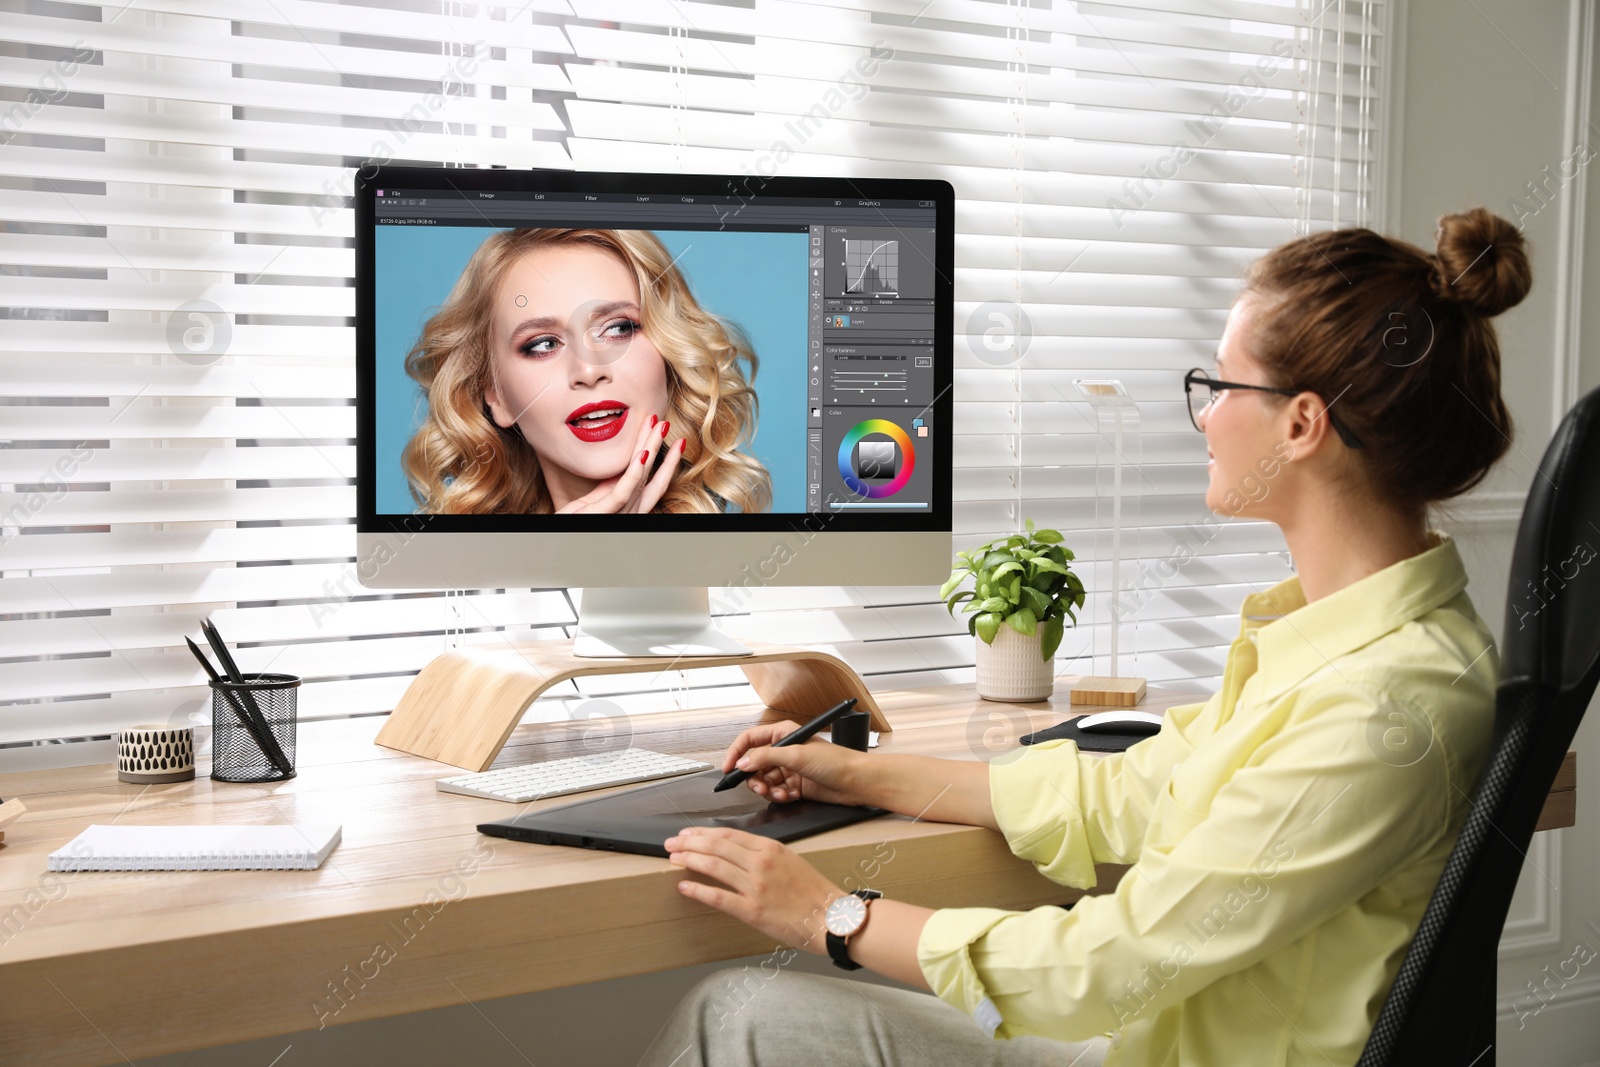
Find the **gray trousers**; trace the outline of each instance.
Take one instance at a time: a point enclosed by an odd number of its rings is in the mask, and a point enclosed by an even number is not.
[[[931,994],[802,973],[729,968],[712,974],[692,988],[641,1060],[639,1067],[818,1067],[823,1064],[910,1067],[1101,1067],[1108,1045],[1102,1037],[1083,1043],[1062,1043],[1034,1037],[992,1040],[971,1017]]]

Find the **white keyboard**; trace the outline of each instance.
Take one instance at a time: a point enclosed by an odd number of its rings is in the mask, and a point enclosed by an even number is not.
[[[436,784],[439,791],[517,803],[713,769],[710,763],[637,748],[599,754],[564,758],[438,779]]]

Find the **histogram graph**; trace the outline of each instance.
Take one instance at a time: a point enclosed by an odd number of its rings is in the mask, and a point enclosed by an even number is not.
[[[849,295],[899,295],[899,240],[862,240],[844,239],[845,293]]]

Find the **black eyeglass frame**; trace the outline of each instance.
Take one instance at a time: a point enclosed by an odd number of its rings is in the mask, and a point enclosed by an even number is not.
[[[1260,391],[1290,397],[1309,390],[1271,387],[1220,380],[1206,375],[1203,368],[1195,367],[1184,376],[1185,397],[1192,424],[1198,430],[1202,429],[1198,423],[1192,401],[1192,390],[1195,385],[1203,385],[1214,391],[1234,389]],[[1325,401],[1325,409],[1331,425],[1346,446],[1353,449],[1362,448],[1363,444],[1333,413]]]

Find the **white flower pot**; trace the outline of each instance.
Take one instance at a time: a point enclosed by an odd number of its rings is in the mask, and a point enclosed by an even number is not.
[[[1007,625],[1001,624],[992,644],[987,644],[975,635],[976,655],[976,691],[981,698],[1000,701],[1024,702],[1047,700],[1053,691],[1054,659],[1042,659],[1040,635],[1027,636],[1019,633]]]

